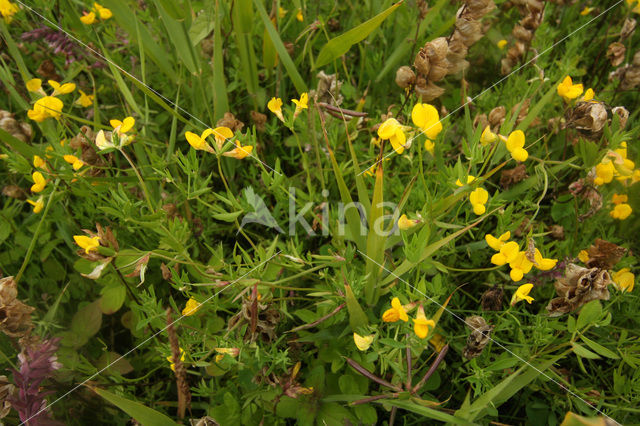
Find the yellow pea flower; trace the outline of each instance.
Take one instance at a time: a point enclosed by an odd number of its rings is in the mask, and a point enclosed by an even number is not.
[[[33,166],[36,168],[44,168],[46,167],[46,163],[44,159],[37,155],[34,155],[33,160]]]
[[[582,94],[584,89],[582,84],[573,84],[572,80],[570,76],[566,76],[562,82],[557,87],[557,92],[567,103],[571,100],[576,98]]]
[[[303,16],[302,9],[298,9],[296,16],[296,18],[299,22],[303,22],[304,18]]]
[[[280,6],[278,11],[279,15],[280,20],[281,19],[285,17],[288,11],[281,7]]]
[[[254,146],[242,146],[240,141],[236,139],[236,148],[222,154],[222,155],[238,159],[244,159],[252,153]]]
[[[429,139],[426,139],[424,145],[425,150],[428,151],[433,157],[434,153],[435,146],[434,142]]]
[[[268,102],[267,106],[269,110],[273,113],[283,122],[285,122],[282,112],[282,106],[283,104],[281,99],[279,98],[274,97]]]
[[[581,16],[585,16],[591,13],[594,9],[594,8],[585,6],[581,12],[580,13]]]
[[[434,329],[436,325],[435,321],[426,318],[422,304],[418,308],[416,317],[417,318],[413,319],[414,325],[414,331],[417,336],[422,339],[427,337],[431,329]]]
[[[400,230],[406,230],[411,228],[421,222],[418,220],[412,220],[407,218],[406,214],[403,214],[398,220],[398,226]]]
[[[620,203],[622,204],[617,204],[611,212],[610,210],[610,216],[615,219],[621,220],[625,220],[626,219],[631,215],[632,211],[632,209],[630,205],[625,203]]]
[[[100,239],[98,236],[90,237],[83,235],[74,235],[73,237],[77,245],[86,251],[84,252],[88,254],[92,251],[97,251],[100,244]]]
[[[214,129],[207,129],[199,136],[196,134],[189,131],[185,132],[185,137],[188,142],[194,149],[199,150],[203,150],[212,153],[214,152],[213,148],[206,142],[206,138],[210,135],[214,133]]]
[[[520,286],[513,295],[511,301],[511,306],[513,306],[517,303],[522,300],[526,300],[529,304],[536,299],[528,295],[533,288],[533,284],[528,283]]]
[[[0,0],[0,14],[4,19],[5,23],[8,24],[12,21],[13,17],[20,9],[16,4],[12,3],[8,0]]]
[[[91,25],[95,23],[96,21],[96,14],[93,12],[88,12],[90,13],[85,13],[80,19],[81,22],[86,25]]]
[[[391,302],[392,308],[384,312],[381,319],[385,322],[395,322],[399,320],[406,322],[408,321],[408,316],[404,308],[397,297],[394,297]]]
[[[500,250],[505,243],[509,240],[510,236],[510,231],[507,231],[501,235],[497,238],[490,234],[486,234],[485,236],[485,240],[490,247],[497,251],[501,251]]]
[[[528,152],[524,149],[525,141],[525,136],[524,132],[520,130],[516,130],[509,135],[506,142],[506,146],[508,150],[511,154],[512,158],[520,162],[524,162],[528,157]]]
[[[491,259],[491,262],[496,265],[500,266],[514,261],[520,252],[518,244],[514,241],[509,241],[511,242],[507,242],[501,246],[499,252],[493,255]]]
[[[171,370],[175,372],[175,364],[173,360],[173,356],[171,355],[165,358],[170,364],[170,366]],[[185,359],[185,353],[183,349],[181,348],[179,348],[180,356],[180,361],[184,361]]]
[[[36,101],[31,110],[28,110],[27,114],[29,118],[37,122],[41,122],[50,117],[57,118],[61,115],[62,109],[64,105],[60,99],[52,96],[44,96]]]
[[[587,251],[585,250],[581,250],[578,255],[578,258],[581,262],[586,263],[589,261],[589,255]]]
[[[189,316],[194,314],[200,309],[201,305],[199,302],[192,298],[190,298],[186,303],[185,307],[182,311],[182,315],[185,316]]]
[[[308,107],[308,93],[304,92],[306,93],[302,93],[299,100],[295,99],[290,100],[296,105],[296,107],[293,118],[295,119],[303,109],[307,109]]]
[[[63,157],[64,161],[72,165],[72,168],[77,171],[78,170],[83,167],[85,163],[77,157],[73,155],[64,155]]]
[[[500,39],[497,43],[498,48],[502,50],[503,49],[507,46],[508,43],[507,40],[503,39],[501,41]]]
[[[130,116],[123,119],[122,121],[115,119],[110,120],[110,124],[113,128],[115,133],[119,135],[126,133],[131,130],[131,129],[135,124],[135,119]]]
[[[487,191],[484,188],[480,187],[473,190],[470,194],[469,200],[472,205],[474,213],[477,215],[481,215],[485,213],[486,209],[485,204],[487,203],[489,195]]]
[[[42,80],[38,78],[34,78],[27,81],[25,85],[28,91],[41,93],[43,91],[41,90],[42,84]]]
[[[26,201],[33,206],[33,213],[37,214],[38,213],[44,208],[44,203],[43,198],[41,195],[35,202],[31,200],[27,199]]]
[[[615,287],[619,290],[625,292],[630,292],[634,289],[635,274],[631,273],[629,268],[624,268],[612,274],[611,277]]]
[[[41,172],[37,171],[32,174],[32,176],[34,183],[31,187],[31,191],[35,193],[38,193],[42,191],[45,187],[47,182]]]
[[[362,336],[354,332],[353,335],[354,342],[357,348],[361,351],[365,351],[369,349],[374,339],[374,335],[373,334],[366,336]]]
[[[594,185],[601,185],[612,182],[615,172],[615,168],[613,164],[610,160],[605,158],[600,163],[595,166],[595,172]]]
[[[510,274],[510,278],[515,282],[520,281],[526,273],[530,272],[533,266],[533,263],[527,259],[525,252],[519,252],[515,259],[509,263],[511,269]]]
[[[490,144],[494,142],[498,139],[497,135],[491,131],[491,129],[489,125],[487,125],[483,131],[481,135],[480,142],[482,146],[485,146]]]
[[[61,95],[67,94],[73,92],[77,86],[73,83],[65,83],[61,85],[61,84],[54,80],[48,80],[48,84],[54,89],[52,96]]]
[[[542,255],[539,249],[535,248],[534,255],[535,265],[539,270],[543,271],[547,271],[553,269],[556,265],[558,261],[557,259],[545,258]]]
[[[403,129],[399,122],[394,118],[389,118],[384,122],[380,125],[377,132],[380,139],[385,140],[389,140],[393,148],[397,154],[402,154],[405,148],[406,137],[404,133]]]
[[[102,20],[106,20],[112,17],[112,13],[110,9],[104,7],[99,4],[94,2],[94,10],[96,10]]]
[[[595,93],[592,88],[589,88],[585,93],[583,96],[582,100],[586,102],[590,101],[591,100],[595,97]]]
[[[90,106],[93,104],[94,96],[95,95],[87,95],[86,93],[79,89],[79,92],[81,96],[75,102],[75,104],[85,108]]]
[[[466,179],[466,184],[468,185],[475,181],[476,177],[472,175],[468,175]],[[457,179],[455,183],[456,185],[460,187],[464,186],[464,184],[459,180],[461,179]]]
[[[423,103],[418,103],[413,107],[411,115],[413,123],[424,132],[429,139],[435,139],[442,130],[443,127],[439,117],[439,113],[435,107],[429,104]]]

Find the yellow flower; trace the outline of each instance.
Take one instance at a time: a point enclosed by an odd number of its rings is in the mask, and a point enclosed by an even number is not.
[[[581,250],[578,255],[578,259],[582,262],[585,263],[589,261],[589,255],[587,251],[585,250]]]
[[[483,131],[481,135],[480,142],[482,146],[485,146],[494,142],[498,139],[497,135],[491,131],[491,129],[489,125],[487,125]]]
[[[426,134],[427,138],[434,140],[442,130],[443,127],[439,117],[439,113],[435,107],[429,104],[423,103],[419,103],[414,106],[411,115],[413,123],[422,130],[422,132]]]
[[[222,155],[238,159],[243,159],[250,155],[254,147],[252,146],[242,146],[240,141],[236,139],[236,148],[222,154]]]
[[[391,302],[392,308],[384,312],[381,319],[385,322],[395,322],[399,320],[406,322],[408,321],[408,316],[404,308],[397,297],[394,297]]]
[[[110,120],[110,125],[114,128],[114,132],[120,135],[128,132],[133,127],[135,123],[135,118],[128,116],[122,121],[115,119]]]
[[[90,237],[82,235],[74,235],[73,237],[75,241],[78,246],[85,250],[85,253],[89,254],[92,251],[96,251],[100,245],[100,239],[98,236]]]
[[[26,87],[28,91],[33,92],[41,92],[42,80],[38,78],[34,78],[26,82]]]
[[[520,162],[524,162],[528,157],[528,152],[524,149],[525,141],[525,136],[524,132],[520,130],[516,130],[509,135],[506,142],[506,146],[508,150],[511,154],[512,158]]]
[[[407,218],[406,214],[403,214],[398,220],[398,226],[400,230],[406,230],[413,227],[419,223],[421,222],[418,220],[412,220]]]
[[[436,325],[435,321],[426,318],[422,304],[418,308],[417,314],[415,319],[413,319],[414,325],[414,331],[417,336],[422,339],[426,338],[431,330],[429,329],[434,329]]]
[[[525,300],[530,304],[535,299],[529,295],[529,294],[533,287],[533,284],[529,283],[519,286],[513,295],[511,301],[511,306],[515,305],[518,301]]]
[[[509,240],[510,236],[510,231],[507,231],[501,235],[497,238],[490,234],[486,234],[485,236],[485,240],[490,247],[497,251],[501,251],[500,250],[505,243],[505,242]]]
[[[283,104],[281,99],[279,98],[274,97],[268,102],[267,106],[269,110],[273,113],[283,122],[285,121],[282,112],[282,106]]]
[[[31,191],[35,193],[38,193],[42,191],[45,187],[47,182],[43,175],[38,171],[37,171],[32,174],[32,176],[34,183],[31,187]]]
[[[518,244],[514,241],[505,243],[501,246],[499,252],[493,255],[491,259],[492,263],[499,266],[509,263],[515,260],[519,253],[520,253]]]
[[[77,86],[73,83],[66,83],[61,85],[61,84],[54,80],[48,80],[48,84],[54,89],[52,96],[61,95],[67,94],[73,92]]]
[[[110,9],[104,7],[99,4],[94,2],[94,10],[96,10],[102,20],[106,20],[112,17],[112,13]]]
[[[543,271],[547,271],[553,269],[556,265],[558,261],[557,259],[545,258],[542,255],[540,251],[536,247],[534,254],[535,265],[539,270]]]
[[[635,277],[633,273],[631,273],[629,268],[624,268],[612,274],[611,277],[615,287],[619,290],[625,292],[630,292],[633,290]]]
[[[586,102],[591,100],[595,97],[595,93],[592,88],[588,88],[584,95],[582,99]]]
[[[84,166],[84,162],[77,157],[73,155],[64,155],[63,157],[65,162],[71,164],[73,169],[77,171],[78,170]]]
[[[228,139],[233,138],[234,134],[232,130],[227,127],[221,126],[213,129],[212,133],[216,142],[216,145],[219,150],[223,148],[224,142]]]
[[[171,370],[175,372],[175,364],[173,360],[173,356],[171,355],[167,357],[166,356],[167,361],[171,364],[170,365]],[[180,361],[184,361],[185,359],[185,353],[183,349],[181,348],[179,348],[180,357]]]
[[[33,160],[33,166],[36,168],[44,168],[46,167],[46,163],[44,159],[37,155],[34,155]]]
[[[204,150],[213,153],[214,151],[212,147],[205,140],[209,135],[213,134],[214,130],[212,129],[207,129],[199,136],[196,134],[189,131],[185,132],[185,137],[188,142],[194,149],[199,150]]]
[[[472,183],[476,178],[476,177],[472,175],[468,175],[466,180],[466,184],[468,185]],[[464,186],[464,184],[459,180],[461,179],[457,179],[455,183],[456,185],[460,187]]]
[[[617,204],[611,212],[610,210],[610,216],[615,219],[621,220],[625,220],[626,219],[631,215],[632,211],[632,209],[630,205],[625,203],[620,203],[622,204]]]
[[[594,9],[594,8],[585,6],[583,10],[580,13],[581,16],[585,16],[591,13]]]
[[[562,82],[557,87],[557,93],[567,102],[580,96],[583,92],[583,84],[573,84],[570,76],[566,76]]]
[[[605,158],[599,164],[595,166],[595,172],[594,185],[602,185],[606,183],[610,183],[613,179],[615,172],[615,168],[613,164],[609,159]]]
[[[515,282],[519,281],[523,278],[524,274],[528,273],[531,269],[533,267],[533,263],[527,259],[525,252],[519,252],[515,259],[511,262],[508,263],[511,269],[510,274],[510,278]]]
[[[41,195],[35,202],[31,200],[27,199],[26,201],[33,206],[33,213],[39,213],[44,207],[44,203],[43,198]]]
[[[91,106],[93,104],[94,96],[95,95],[87,95],[86,93],[79,89],[80,94],[80,98],[75,101],[75,104],[79,105],[86,108],[87,107]]]
[[[36,101],[32,109],[27,112],[29,118],[37,122],[41,122],[50,117],[56,118],[60,116],[62,109],[64,105],[62,101],[55,97],[51,96],[44,96]]]
[[[426,139],[424,145],[425,150],[429,152],[433,157],[434,154],[435,144],[430,139]]]
[[[285,17],[288,11],[281,7],[279,7],[279,11],[278,12],[281,19]]]
[[[191,297],[187,302],[184,309],[182,311],[182,315],[185,316],[189,316],[194,314],[200,309],[201,305],[201,304]]]
[[[292,98],[292,102],[296,105],[296,108],[294,114],[294,119],[298,116],[301,111],[308,108],[308,95],[305,91],[305,93],[302,93],[299,100],[293,99]]]
[[[301,22],[303,22],[304,18],[303,16],[302,9],[298,9],[296,16],[296,19]]]
[[[360,351],[364,351],[368,350],[372,343],[374,339],[374,335],[373,334],[366,336],[362,336],[354,332],[353,336],[354,342],[356,346]]]
[[[433,336],[429,341],[429,343],[434,346],[435,351],[439,353],[445,345],[445,342],[444,337],[440,334],[436,333],[435,332]]]
[[[13,20],[13,15],[17,13],[20,9],[17,5],[12,3],[8,0],[0,0],[0,14],[3,16],[5,23],[9,24]]]
[[[487,203],[489,195],[487,191],[484,188],[480,187],[473,190],[470,194],[469,200],[472,205],[474,213],[477,215],[481,215],[485,213],[486,209],[485,204]]]
[[[617,205],[618,204],[624,203],[628,202],[628,196],[625,194],[620,194],[614,193],[612,197],[612,202]]]
[[[501,50],[505,48],[508,43],[507,40],[504,39],[497,41],[497,45]]]
[[[95,23],[96,21],[96,14],[93,12],[88,12],[90,13],[85,13],[80,19],[81,22],[86,25],[91,25]]]
[[[377,132],[380,139],[385,140],[389,140],[393,148],[397,154],[402,154],[405,148],[406,137],[400,124],[395,118],[389,118],[384,122],[380,125]]]

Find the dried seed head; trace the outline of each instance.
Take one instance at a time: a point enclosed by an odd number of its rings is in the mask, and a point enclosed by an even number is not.
[[[565,238],[564,228],[560,225],[552,225],[550,230],[552,238],[556,239],[557,240],[564,240]]]
[[[629,117],[629,112],[625,107],[621,106],[617,106],[612,109],[612,112],[619,117],[620,121],[620,124],[621,128],[625,128]]]
[[[417,70],[420,75],[426,76],[429,74],[430,66],[430,62],[427,56],[426,51],[423,47],[418,53],[414,61],[414,66]]]
[[[500,184],[504,189],[508,189],[513,185],[527,178],[526,167],[524,163],[520,163],[512,169],[504,169],[501,171]]]
[[[0,128],[23,142],[27,142],[32,139],[33,133],[32,128],[28,123],[24,123],[19,121],[15,119],[13,114],[8,111],[0,110]]]
[[[425,49],[427,57],[434,62],[438,62],[444,60],[446,57],[449,49],[447,39],[444,37],[439,37],[426,43],[423,49]]]
[[[606,56],[610,61],[612,66],[617,66],[621,64],[624,60],[626,51],[626,47],[622,43],[618,42],[614,42],[609,45],[607,49]]]
[[[490,112],[488,117],[490,126],[495,130],[500,127],[503,123],[505,119],[506,113],[506,108],[503,106],[494,107]]]
[[[502,288],[495,285],[494,287],[484,292],[481,297],[481,305],[483,310],[488,311],[501,311],[503,302],[503,297],[504,293]]]
[[[624,22],[621,31],[621,35],[620,33],[621,40],[624,40],[630,37],[635,31],[637,23],[635,19],[627,18]]]
[[[223,118],[219,120],[216,124],[216,126],[222,126],[226,127],[230,129],[234,132],[239,131],[244,127],[244,123],[239,120],[230,112],[225,112]]]
[[[430,82],[424,87],[416,86],[415,91],[421,98],[423,102],[428,102],[441,96],[446,90]]]
[[[467,340],[465,348],[463,350],[463,356],[468,359],[474,358],[480,355],[487,344],[490,340],[490,336],[493,326],[488,325],[482,317],[477,316],[466,317],[465,321],[466,325],[472,330]]]
[[[267,120],[267,116],[264,114],[257,111],[251,111],[250,113],[250,117],[255,126],[257,131],[262,132],[265,130],[265,124]]]
[[[575,264],[571,263],[566,267],[564,276],[555,282],[555,288],[558,296],[550,301],[547,307],[550,316],[558,316],[578,309],[585,304],[593,300],[608,300],[610,296],[607,286],[610,282],[610,278],[609,274],[606,270],[597,268],[585,268]]]
[[[397,70],[396,75],[395,81],[398,86],[403,89],[408,87],[414,83],[416,76],[412,69],[408,66],[402,66]]]
[[[486,114],[479,114],[474,118],[473,125],[474,129],[481,128],[479,129],[484,129],[489,125],[489,121]]]
[[[0,279],[0,331],[11,337],[21,337],[30,332],[33,327],[31,319],[31,314],[34,310],[34,308],[25,304],[17,299],[17,286],[12,276]]]
[[[574,128],[579,131],[581,135],[592,140],[598,140],[601,136],[605,125],[608,119],[608,115],[604,103],[596,101],[590,101],[586,102],[578,102],[574,108],[567,111],[566,118],[566,126],[570,128]]]
[[[16,185],[7,185],[2,188],[2,195],[21,200],[25,200],[27,198],[27,194],[26,193],[23,189]]]
[[[586,265],[590,268],[612,269],[627,252],[627,249],[602,239],[596,239],[593,245],[588,248],[587,251],[589,255],[589,259]]]

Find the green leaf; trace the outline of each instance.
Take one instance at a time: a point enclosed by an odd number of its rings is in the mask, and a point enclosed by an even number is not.
[[[593,323],[599,319],[602,313],[602,308],[600,302],[597,300],[595,300],[590,302],[583,306],[580,312],[578,317],[576,326],[577,330],[581,330],[586,326]]]
[[[307,92],[307,87],[288,53],[279,35],[277,30],[269,18],[262,2],[262,0],[254,0],[254,4],[258,11],[269,36],[284,66],[298,93]]]
[[[386,18],[402,4],[402,0],[374,17],[344,33],[339,36],[329,40],[321,50],[316,60],[313,68],[316,69],[327,64],[346,53],[353,45],[358,43],[365,39],[369,34],[379,27]]]
[[[98,370],[106,369],[105,371],[109,374],[117,374],[124,375],[134,370],[133,366],[126,359],[121,357],[121,355],[115,352],[106,352],[97,360],[95,365]]]
[[[567,412],[563,421],[560,426],[605,426],[609,424],[603,416],[589,418],[578,415],[572,412]]]
[[[215,219],[226,222],[234,222],[239,216],[239,215],[243,213],[243,211],[235,211],[237,212],[224,213],[220,213],[214,214],[211,216]]]
[[[85,306],[77,311],[72,320],[71,327],[71,331],[80,336],[88,338],[96,334],[100,329],[102,321],[102,313],[99,305],[99,301],[95,301]]]
[[[567,331],[570,333],[574,333],[576,330],[576,321],[574,317],[570,315],[567,320]]]
[[[125,398],[102,389],[90,387],[90,389],[126,413],[144,426],[176,426],[177,424],[167,416],[159,412],[137,402]]]
[[[126,288],[122,285],[117,285],[113,286],[109,286],[104,288],[102,292],[102,296],[99,300],[100,310],[101,308],[102,313],[109,315],[114,313],[118,311],[122,306],[126,297]]]
[[[619,359],[619,357],[616,353],[594,341],[589,339],[584,336],[580,336],[581,340],[594,351],[599,354],[607,358],[614,359]]]
[[[166,29],[167,34],[175,49],[174,50],[189,72],[193,74],[200,74],[200,67],[198,57],[193,48],[193,43],[189,38],[189,34],[184,21],[181,16],[177,16],[180,12],[180,8],[177,7],[175,1],[159,0],[154,0],[161,19]]]
[[[577,355],[584,358],[593,359],[599,359],[602,358],[598,355],[592,352],[580,345],[574,342],[571,343],[571,344],[576,355]]]
[[[427,418],[437,420],[444,422],[450,422],[456,425],[471,425],[473,424],[459,417],[455,416],[427,407],[416,404],[410,401],[402,400],[390,400],[386,401],[378,401],[385,405],[393,406],[416,413]]]
[[[358,328],[364,327],[368,325],[368,319],[362,308],[356,298],[350,286],[345,284],[345,294],[348,312],[349,314],[349,320],[352,331],[357,332]]]

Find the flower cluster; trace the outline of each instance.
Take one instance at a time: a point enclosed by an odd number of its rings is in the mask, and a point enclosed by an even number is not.
[[[50,117],[57,119],[61,115],[64,104],[57,96],[67,94],[73,92],[77,86],[73,83],[67,83],[61,84],[54,80],[48,80],[48,84],[54,89],[50,96],[42,88],[42,79],[35,78],[26,82],[26,87],[28,91],[43,95],[34,104],[32,109],[27,112],[29,118],[37,122],[41,122]]]
[[[135,119],[130,116],[125,118],[121,121],[117,119],[110,120],[110,124],[114,130],[106,133],[102,130],[97,133],[95,141],[97,147],[101,150],[112,149],[112,148],[119,149],[133,142],[134,136],[129,133],[135,124]]]
[[[432,319],[427,319],[422,305],[420,305],[417,311],[416,318],[413,319],[414,325],[414,331],[417,336],[422,339],[426,338],[429,335],[430,331],[434,329],[436,324]],[[406,312],[406,310],[397,297],[393,297],[391,304],[391,308],[385,311],[382,316],[382,320],[385,322],[396,322],[400,320],[407,322],[409,318]]]
[[[8,0],[0,0],[0,14],[3,18],[6,24],[8,24],[12,21],[13,17],[20,9],[16,4],[12,3]]]
[[[98,16],[100,20],[107,20],[112,17],[112,13],[110,9],[104,7],[99,4],[94,2],[93,8],[87,13],[86,11],[80,19],[83,24],[87,25],[91,25],[96,23]]]
[[[284,123],[286,123],[282,110],[283,103],[281,98],[274,97],[267,103],[267,108],[278,117],[278,119]],[[308,93],[301,93],[300,99],[294,99],[290,100],[296,105],[295,110],[293,116],[293,121],[304,109],[308,109]]]
[[[185,133],[185,137],[188,143],[196,150],[203,150],[210,153],[215,153],[216,151],[206,140],[209,136],[213,135],[216,143],[217,152],[222,150],[226,140],[234,137],[233,131],[227,127],[222,126],[212,129],[207,129],[200,135],[187,131]],[[235,140],[235,148],[229,151],[222,153],[222,155],[238,159],[242,159],[250,155],[253,150],[253,146],[243,146],[239,140]]]
[[[610,216],[615,219],[621,220],[625,220],[631,215],[632,211],[631,206],[627,203],[628,199],[628,195],[613,194],[612,201],[615,207],[610,212]]]
[[[420,134],[425,134],[427,138],[425,142],[425,149],[433,155],[435,146],[434,141],[443,128],[437,109],[432,105],[424,103],[417,103],[412,110],[411,117],[414,124],[418,129]],[[378,128],[377,133],[380,139],[389,141],[397,154],[401,154],[411,145],[406,143],[406,138],[405,131],[410,131],[411,127],[402,125],[394,118],[387,118]]]
[[[627,157],[627,142],[621,142],[619,148],[608,151],[602,160],[594,168],[592,172],[594,185],[602,185],[612,182],[614,178],[623,183],[635,183],[640,181],[640,169],[635,169],[635,163]]]
[[[486,146],[500,139],[505,142],[506,147],[514,160],[521,162],[527,161],[528,156],[528,151],[524,148],[525,142],[525,133],[521,130],[516,130],[510,133],[508,137],[496,134],[491,131],[491,127],[487,124],[481,135],[480,141],[481,145]]]
[[[576,98],[582,94],[584,90],[583,84],[573,84],[572,78],[570,76],[566,76],[563,80],[557,87],[557,92],[566,102],[570,102],[571,100]]]
[[[469,196],[469,200],[472,206],[474,213],[478,215],[483,215],[486,211],[486,206],[485,206],[488,201],[489,195],[487,191],[483,187],[478,187],[471,192]],[[476,180],[476,176],[468,175],[466,183],[468,185]],[[460,187],[465,185],[458,179],[455,184]]]
[[[539,249],[535,248],[531,254],[526,251],[521,251],[517,242],[513,241],[508,241],[510,238],[510,232],[508,231],[497,238],[490,234],[485,235],[485,240],[489,246],[498,252],[491,257],[491,263],[500,266],[507,264],[511,267],[510,275],[511,279],[516,282],[520,281],[526,273],[530,272],[533,266],[542,271],[547,271],[553,269],[557,263],[557,259],[544,258]]]

